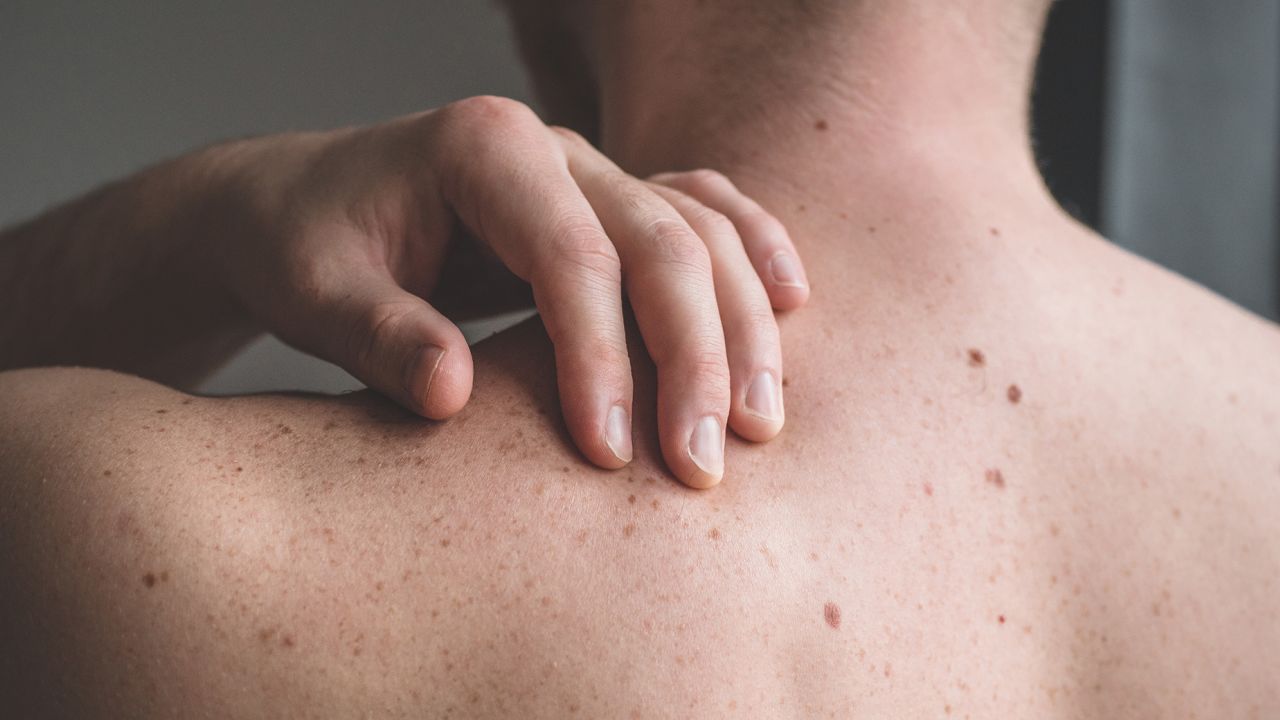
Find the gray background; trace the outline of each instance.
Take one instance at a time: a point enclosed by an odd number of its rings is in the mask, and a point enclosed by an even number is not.
[[[233,136],[371,122],[485,92],[529,100],[506,26],[494,3],[483,0],[386,0],[376,3],[225,0],[217,3],[117,0],[111,3],[0,1],[0,225],[10,224],[102,183],[186,149]],[[1280,4],[1269,0],[1114,1],[1111,16],[1101,229],[1116,241],[1196,279],[1261,314],[1276,318],[1280,264],[1276,237],[1278,116]],[[359,386],[343,372],[264,339],[213,378],[205,389],[216,392],[295,388],[335,391]],[[473,338],[492,326],[467,328]]]

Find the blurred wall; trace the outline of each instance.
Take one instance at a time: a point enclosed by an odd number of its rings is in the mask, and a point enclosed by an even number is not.
[[[484,92],[529,99],[503,19],[492,0],[384,0],[378,3],[226,0],[216,3],[117,0],[111,3],[0,0],[0,225],[6,225],[158,159],[220,139],[242,135],[370,122]],[[1099,204],[1102,227],[1120,242],[1189,275],[1261,313],[1276,316],[1279,270],[1276,235],[1277,34],[1280,30],[1280,4],[1267,0],[1147,2],[1132,0],[1059,0],[1055,67],[1071,72],[1042,121],[1051,183],[1088,216]],[[282,389],[340,390],[359,386],[346,373],[265,339],[256,344],[207,384],[213,393]],[[1106,104],[1094,99],[1092,73],[1100,72],[1106,52]],[[1091,132],[1068,135],[1085,124],[1106,128],[1104,154]],[[1107,35],[1096,33],[1098,10],[1080,5],[1109,5]],[[471,338],[489,329],[472,327]]]

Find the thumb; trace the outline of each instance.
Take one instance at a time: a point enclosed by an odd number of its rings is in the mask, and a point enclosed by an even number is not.
[[[473,371],[470,349],[458,328],[424,300],[402,289],[388,276],[371,271],[347,285],[338,309],[330,358],[364,383],[415,413],[433,419],[443,419],[458,413],[466,403],[472,387]]]

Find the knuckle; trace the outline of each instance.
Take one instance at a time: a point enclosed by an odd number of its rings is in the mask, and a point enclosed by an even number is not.
[[[718,347],[718,343],[704,343],[703,346],[690,351],[687,358],[679,362],[682,367],[682,371],[695,378],[701,386],[713,392],[728,394],[730,385],[730,373],[725,353],[723,348]]]
[[[357,368],[371,370],[378,364],[382,349],[390,346],[389,341],[393,338],[404,321],[415,309],[412,303],[404,301],[382,301],[373,304],[355,314],[350,328],[342,355]]]
[[[584,218],[566,220],[550,240],[547,252],[541,254],[543,260],[534,272],[535,278],[539,276],[544,278],[550,273],[561,274],[566,272],[578,274],[584,272],[605,282],[620,282],[621,264],[616,249],[602,230],[595,224]]]
[[[720,172],[705,168],[701,168],[682,173],[676,181],[694,195],[714,195],[735,190],[732,182]]]
[[[552,125],[547,128],[567,143],[580,146],[589,146],[590,144],[581,134],[576,131],[566,127],[557,125]]]
[[[493,137],[520,131],[534,123],[541,124],[534,112],[525,104],[513,99],[494,96],[476,96],[453,102],[437,111],[436,121],[440,123],[446,136],[458,143],[464,152],[483,151],[491,142]]]
[[[737,229],[731,220],[721,212],[705,206],[700,205],[694,212],[693,218],[698,227],[711,234],[723,236],[737,236]]]
[[[651,222],[647,230],[648,243],[651,250],[660,262],[684,267],[697,272],[710,273],[710,258],[705,243],[690,229],[683,223],[667,218],[661,218]]]

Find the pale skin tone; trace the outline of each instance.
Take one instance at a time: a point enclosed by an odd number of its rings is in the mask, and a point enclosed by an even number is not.
[[[198,399],[146,382],[94,371],[27,371],[5,376],[3,527],[6,619],[0,646],[25,648],[4,656],[6,703],[53,702],[75,716],[731,717],[1274,717],[1280,710],[1273,670],[1280,664],[1280,331],[1195,287],[1120,251],[1068,220],[1041,187],[1022,122],[1034,30],[1018,48],[973,31],[1008,19],[982,12],[956,15],[890,10],[829,25],[838,53],[814,30],[785,67],[824,68],[833,76],[809,86],[745,48],[726,65],[754,70],[752,87],[794,91],[758,99],[736,85],[661,66],[662,51],[628,65],[628,47],[605,42],[606,83],[627,102],[603,106],[604,148],[635,174],[675,167],[715,166],[785,223],[807,263],[812,302],[780,320],[787,380],[788,428],[767,446],[731,441],[725,482],[694,492],[663,476],[651,367],[635,362],[635,461],[617,473],[598,472],[578,460],[557,412],[553,346],[533,323],[475,347],[475,396],[455,422],[426,428],[378,397]],[[658,44],[684,29],[707,36],[680,4],[630,21],[632,42]],[[701,79],[710,106],[739,121],[700,127],[700,112],[664,125],[691,91],[657,79]],[[750,112],[762,99],[782,109],[764,116]]]

